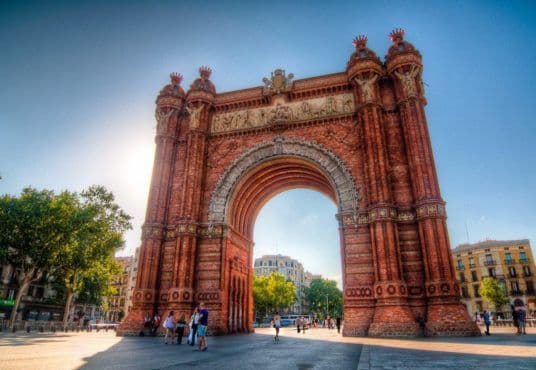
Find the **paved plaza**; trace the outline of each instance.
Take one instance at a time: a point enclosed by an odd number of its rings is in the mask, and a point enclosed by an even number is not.
[[[162,338],[116,337],[113,332],[71,333],[34,333],[0,334],[0,369],[229,369],[433,369],[536,369],[536,330],[531,328],[528,336],[514,336],[511,328],[500,328],[500,332],[488,337],[466,338],[424,338],[413,340],[365,338],[343,338],[326,329],[314,329],[300,335],[294,329],[283,329],[280,343],[273,343],[273,329],[258,329],[255,334],[218,337],[209,337],[209,351],[200,353],[194,352],[190,346],[164,345]]]

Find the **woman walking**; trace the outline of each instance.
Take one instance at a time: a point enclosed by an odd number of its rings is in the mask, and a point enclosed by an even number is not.
[[[168,339],[170,339],[172,345],[173,344],[175,327],[174,317],[174,313],[175,312],[171,311],[170,312],[164,323],[164,328],[166,329],[165,340],[165,344],[168,344]]]
[[[277,342],[279,341],[279,332],[281,325],[281,318],[278,311],[277,310],[273,318],[273,323],[276,333],[275,338],[274,336],[274,341]]]
[[[186,324],[185,318],[184,314],[182,315],[181,315],[177,322],[176,330],[177,338],[177,343],[178,345],[182,344],[182,340],[184,335],[184,332]]]

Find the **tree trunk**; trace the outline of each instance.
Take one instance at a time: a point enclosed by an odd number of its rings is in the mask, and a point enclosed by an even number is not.
[[[20,284],[15,299],[14,305],[11,312],[10,318],[8,324],[9,329],[12,329],[15,323],[17,312],[21,299],[23,295],[27,290],[32,280],[32,278],[35,272],[35,268],[33,268],[25,275]]]
[[[63,326],[65,330],[66,327],[68,322],[71,306],[74,295],[74,294],[75,293],[70,290],[68,290],[66,300],[64,311],[63,322]]]

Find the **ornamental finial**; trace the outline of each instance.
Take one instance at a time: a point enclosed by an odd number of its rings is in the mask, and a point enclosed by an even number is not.
[[[363,35],[358,35],[360,36],[355,37],[353,41],[353,45],[354,45],[356,49],[362,49],[366,48],[366,46],[368,39],[367,37]]]
[[[392,42],[395,43],[402,41],[405,33],[404,29],[400,28],[395,28],[389,35],[389,36]]]
[[[207,66],[201,66],[199,69],[200,76],[203,78],[208,79],[210,76],[212,72],[211,68]]]
[[[183,79],[183,78],[182,74],[174,72],[173,71],[170,75],[171,82],[177,85],[179,85]]]

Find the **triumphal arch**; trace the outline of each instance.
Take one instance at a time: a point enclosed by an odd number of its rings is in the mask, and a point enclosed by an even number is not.
[[[264,85],[231,92],[217,93],[208,67],[200,67],[200,75],[185,93],[181,85],[182,75],[172,74],[170,83],[161,90],[156,101],[156,152],[146,218],[142,233],[142,242],[136,287],[133,293],[133,307],[118,332],[123,334],[136,333],[143,327],[144,317],[156,311],[165,316],[170,309],[189,318],[197,302],[204,302],[210,312],[209,333],[253,332],[252,262],[253,226],[259,210],[275,194],[294,188],[310,188],[326,194],[337,204],[343,277],[344,315],[344,335],[398,336],[439,335],[475,335],[478,331],[459,299],[459,289],[451,260],[444,202],[441,198],[426,119],[421,56],[414,46],[405,40],[403,29],[390,33],[392,44],[383,63],[367,45],[367,37],[354,38],[355,49],[342,72],[300,80],[279,68],[263,79]]]

